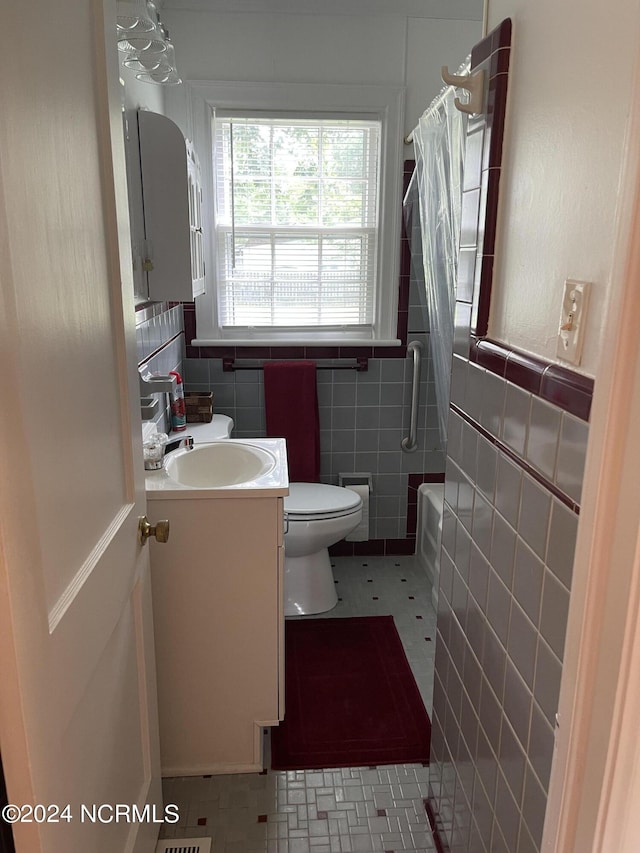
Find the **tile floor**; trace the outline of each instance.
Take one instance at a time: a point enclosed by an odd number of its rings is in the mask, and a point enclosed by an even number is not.
[[[212,837],[214,853],[346,853],[384,851],[395,853],[431,853],[435,851],[422,800],[427,795],[428,767],[416,764],[301,771],[268,771],[258,774],[173,778],[162,781],[165,802],[179,805],[180,823],[166,828],[161,837]],[[323,617],[393,615],[399,633],[427,710],[431,712],[436,615],[431,604],[431,591],[425,574],[413,557],[335,557],[334,573],[339,599],[337,606]],[[269,766],[268,732],[266,732],[265,764]]]

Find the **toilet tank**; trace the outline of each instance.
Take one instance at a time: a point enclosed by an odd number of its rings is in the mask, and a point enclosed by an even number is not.
[[[234,424],[233,419],[225,415],[219,414],[214,414],[211,422],[207,423],[187,423],[186,432],[178,433],[184,435],[188,434],[192,436],[195,443],[204,443],[229,438],[231,434]]]

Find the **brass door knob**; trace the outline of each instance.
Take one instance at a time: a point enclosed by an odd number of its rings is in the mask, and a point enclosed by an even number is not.
[[[146,516],[139,517],[138,531],[140,544],[144,545],[151,536],[155,537],[157,542],[162,543],[166,543],[169,537],[170,527],[169,520],[160,520],[154,525],[150,524]]]

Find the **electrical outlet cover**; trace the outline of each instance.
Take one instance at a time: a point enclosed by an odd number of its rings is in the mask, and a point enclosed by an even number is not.
[[[575,365],[580,364],[582,353],[591,283],[568,279],[564,282],[563,295],[556,353],[558,357]]]

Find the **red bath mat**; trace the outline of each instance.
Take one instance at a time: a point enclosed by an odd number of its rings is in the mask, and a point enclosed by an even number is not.
[[[288,620],[286,624],[285,647],[286,651],[285,720],[271,731],[272,770],[325,768],[403,763],[425,763],[429,761],[430,723],[392,617],[372,617]]]

